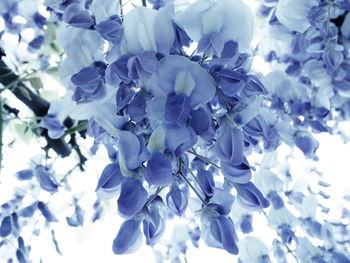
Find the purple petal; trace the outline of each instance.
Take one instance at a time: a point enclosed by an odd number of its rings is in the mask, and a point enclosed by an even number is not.
[[[231,128],[230,126],[226,126],[224,131],[218,139],[214,147],[214,149],[218,157],[222,159],[224,161],[229,162],[235,165],[240,165],[243,161],[243,150],[244,144],[243,139],[243,135],[241,130],[236,128]]]
[[[175,124],[181,126],[186,126],[190,115],[191,108],[188,97],[184,94],[180,94],[176,95],[172,94],[168,94],[165,107],[165,120],[169,122],[170,123]]]
[[[160,216],[159,209],[158,207],[151,207],[149,212],[145,220],[143,220],[143,232],[146,238],[146,244],[151,246],[157,242],[161,237],[164,232],[165,228],[165,224],[164,219]]]
[[[318,142],[314,139],[313,138],[308,136],[303,136],[305,137],[297,137],[295,140],[295,145],[307,156],[311,155],[315,152],[318,147]]]
[[[186,210],[188,203],[188,195],[185,190],[180,189],[177,185],[174,184],[171,188],[169,192],[166,197],[166,201],[168,208],[178,216],[182,216]]]
[[[79,3],[72,3],[66,8],[64,13],[63,16],[63,20],[67,23],[75,27],[89,29],[94,23],[94,19],[90,16],[88,11],[84,9],[84,7]]]
[[[243,131],[249,135],[250,136],[258,137],[261,136],[265,137],[266,135],[266,129],[267,129],[265,120],[259,113],[257,116],[250,121],[243,127]]]
[[[118,163],[112,163],[108,165],[107,165],[102,172],[102,173],[95,191],[97,191],[102,188],[105,189],[110,189],[114,188],[119,185],[122,181],[123,177],[121,173],[120,168]]]
[[[41,188],[51,193],[56,193],[58,190],[58,185],[55,179],[50,171],[48,171],[46,167],[40,165],[36,167],[35,172]]]
[[[86,85],[90,83],[94,82],[99,79],[100,79],[100,76],[96,68],[92,67],[85,67],[80,71],[72,76],[71,80],[73,84],[77,85],[78,86]]]
[[[198,169],[197,177],[199,182],[201,186],[204,190],[206,196],[211,197],[213,196],[214,192],[215,183],[213,178],[213,174],[210,172],[206,170],[202,169]]]
[[[45,218],[48,222],[58,222],[58,220],[52,213],[49,209],[46,204],[40,201],[37,204],[37,206],[40,211]]]
[[[118,210],[121,214],[123,216],[127,218],[133,217],[135,215],[143,208],[146,202],[147,198],[147,191],[143,187],[140,181],[136,179],[131,178],[127,178],[127,179],[123,181],[119,198],[117,202],[118,204]]]
[[[237,191],[237,199],[241,205],[249,210],[260,210],[268,207],[270,203],[269,202],[262,194],[259,190],[253,183],[250,182],[246,184],[235,184],[235,187]]]
[[[12,220],[11,216],[8,216],[4,217],[1,223],[0,228],[0,236],[4,238],[11,234],[12,230]]]
[[[141,146],[138,137],[134,134],[128,131],[120,131],[118,135],[119,143],[119,153],[122,158],[125,162],[125,164],[128,170],[134,170],[140,167],[142,162],[138,159],[141,150]]]
[[[226,179],[230,180],[231,182],[238,183],[242,184],[247,183],[251,180],[252,176],[250,168],[251,167],[244,162],[238,165],[234,165],[226,162],[221,162],[221,171]]]
[[[128,254],[132,253],[137,250],[141,243],[142,238],[142,234],[140,230],[140,222],[137,220],[132,219],[124,222],[123,222],[115,239],[114,238],[112,249],[115,254],[119,255],[124,254]]]
[[[172,168],[171,161],[163,154],[159,152],[155,152],[151,154],[151,159],[148,161],[145,176],[146,181],[151,185],[160,186],[165,186],[171,183],[173,179],[172,172]]]
[[[210,127],[211,119],[210,115],[202,108],[199,108],[195,110],[192,110],[191,114],[190,123],[191,126],[197,135],[199,135],[203,134],[208,131]]]
[[[236,234],[235,231],[234,223],[232,222],[231,218],[227,218],[224,216],[220,215],[220,216],[215,217],[211,224],[210,229],[213,236],[216,239],[222,244],[223,249],[232,254],[237,255],[238,253],[238,248],[236,243],[237,239],[238,239]]]
[[[22,170],[16,173],[16,176],[18,180],[27,180],[31,179],[34,175],[33,170],[29,169],[24,169],[26,170]]]

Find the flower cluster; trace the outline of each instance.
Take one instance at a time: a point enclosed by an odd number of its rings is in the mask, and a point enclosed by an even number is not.
[[[224,249],[233,254],[238,254],[237,239],[234,224],[230,216],[231,207],[234,202],[251,211],[260,210],[269,206],[269,202],[251,180],[253,167],[249,163],[246,156],[261,142],[266,150],[274,150],[278,144],[278,140],[260,112],[267,91],[261,80],[250,71],[250,44],[253,33],[253,16],[251,10],[242,1],[199,1],[179,11],[173,4],[159,3],[153,9],[137,6],[124,16],[115,1],[94,1],[90,4],[74,3],[54,9],[58,13],[63,15],[58,37],[68,57],[62,62],[62,77],[70,89],[68,94],[71,104],[75,105],[70,116],[79,119],[89,119],[88,134],[103,142],[109,150],[111,162],[103,171],[96,189],[99,198],[117,198],[118,213],[126,219],[113,243],[113,251],[117,254],[131,253],[136,249],[141,237],[141,224],[147,244],[154,244],[163,234],[167,209],[179,217],[186,212],[190,196],[195,194],[201,203],[200,208],[203,240],[210,246]],[[165,192],[165,200],[159,197],[160,192]],[[236,199],[231,193],[234,187],[237,193]],[[52,133],[55,125],[47,126]]]
[[[331,209],[322,203],[330,197],[327,193],[328,184],[321,180],[315,170],[308,171],[319,184],[315,189],[305,185],[295,187],[291,170],[278,164],[277,150],[281,145],[296,146],[307,159],[316,160],[319,143],[313,136],[318,133],[341,133],[337,126],[341,121],[348,120],[350,111],[348,70],[350,66],[348,56],[350,32],[349,2],[339,0],[263,0],[255,17],[249,6],[242,0],[200,0],[183,5],[178,1],[156,0],[142,1],[143,6],[133,6],[127,13],[122,1],[108,0],[79,1],[46,0],[45,4],[50,12],[50,25],[57,27],[56,38],[65,55],[59,65],[61,81],[67,89],[67,94],[60,100],[51,102],[47,115],[43,117],[38,125],[46,130],[51,139],[63,138],[73,130],[64,123],[68,117],[87,125],[81,130],[94,139],[93,155],[102,144],[107,150],[110,163],[103,169],[97,183],[94,221],[100,218],[104,200],[114,199],[119,215],[125,219],[111,245],[115,254],[135,253],[144,238],[147,245],[156,246],[166,228],[166,222],[177,216],[196,215],[183,230],[183,235],[168,246],[167,259],[178,263],[180,254],[186,254],[188,239],[196,248],[200,238],[210,247],[218,248],[239,256],[238,263],[271,262],[272,255],[279,262],[289,262],[291,256],[300,263],[348,263],[349,233],[348,220],[350,212],[344,208],[343,221],[331,222],[317,216],[319,207],[323,216]],[[19,232],[18,217],[30,217],[38,209],[48,222],[58,221],[45,202],[37,201],[24,209],[20,204],[21,194],[1,208],[0,237],[6,237]],[[18,180],[31,180],[32,184],[54,195],[60,186],[49,165],[37,165],[33,168],[17,172]],[[267,224],[275,233],[271,249],[254,235],[253,219],[256,214],[265,216]],[[9,31],[18,32],[18,26],[12,22],[22,3],[15,1],[4,1],[3,16]],[[84,224],[84,212],[75,197],[72,202],[74,209],[73,215],[65,219],[73,228]],[[19,247],[16,254],[18,261],[25,262],[29,252],[18,236]],[[32,18],[38,28],[43,29],[47,20],[35,11]],[[270,71],[263,75],[255,64],[262,57]],[[37,36],[28,46],[38,50],[44,40]],[[264,158],[256,164],[251,161],[254,154],[261,154]],[[259,31],[254,33],[254,24],[261,24]],[[257,44],[252,40],[255,35],[259,40]],[[59,248],[53,234],[53,239],[58,252]],[[318,239],[319,245],[314,245],[313,239]]]

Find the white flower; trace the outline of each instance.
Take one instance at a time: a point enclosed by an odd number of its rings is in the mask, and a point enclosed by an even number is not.
[[[125,52],[137,53],[145,51],[158,52],[164,54],[169,54],[171,48],[174,40],[174,32],[171,18],[173,11],[173,6],[170,5],[162,8],[158,11],[139,6],[135,8],[126,15],[124,22],[124,26],[125,40],[122,47]]]
[[[277,5],[276,10],[276,16],[281,23],[288,28],[295,31],[302,33],[306,31],[310,26],[310,24],[306,16],[313,6],[317,5],[319,3],[315,0],[280,0]]]
[[[239,45],[240,52],[247,52],[249,49],[253,34],[253,21],[254,21],[252,13],[249,7],[244,4],[241,0],[222,0],[218,1],[208,0],[202,0],[196,2],[177,15],[177,22],[184,28],[186,32],[193,40],[198,42],[201,38],[208,34],[218,34],[218,37],[224,42],[232,40],[236,41]]]

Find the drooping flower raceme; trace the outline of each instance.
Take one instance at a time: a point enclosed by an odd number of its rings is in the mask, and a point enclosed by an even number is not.
[[[186,253],[188,239],[196,247],[200,238],[209,246],[225,250],[231,254],[239,254],[238,262],[271,262],[272,254],[261,240],[253,236],[257,211],[266,217],[267,224],[274,235],[271,242],[274,257],[280,262],[288,262],[289,254],[303,262],[349,262],[346,253],[346,241],[335,243],[336,235],[345,236],[346,224],[328,222],[317,216],[319,207],[325,215],[329,209],[319,198],[328,199],[327,184],[323,182],[314,188],[301,180],[294,184],[293,171],[286,163],[279,164],[276,151],[281,146],[295,147],[305,158],[316,160],[319,143],[312,134],[324,132],[337,133],[337,129],[329,125],[329,120],[349,120],[348,64],[349,30],[346,1],[315,1],[264,0],[257,14],[266,36],[253,47],[254,20],[252,10],[241,0],[198,0],[193,3],[181,5],[180,1],[148,1],[142,6],[133,6],[128,12],[121,1],[73,1],[47,0],[46,4],[51,14],[50,21],[57,30],[57,41],[65,53],[59,65],[61,81],[68,91],[61,100],[51,102],[49,111],[38,123],[51,139],[60,140],[70,135],[70,144],[77,149],[76,134],[93,137],[92,154],[101,144],[107,149],[109,161],[96,182],[96,198],[92,222],[101,218],[105,200],[115,204],[118,214],[125,220],[110,243],[114,254],[126,254],[135,252],[144,238],[147,245],[156,248],[165,230],[166,222],[176,216],[185,217],[191,213],[195,215],[187,226],[177,230],[162,259],[179,262],[180,255]],[[23,196],[19,195],[1,208],[0,236],[6,238],[12,235],[17,238],[17,221],[29,220],[37,209],[48,225],[58,220],[48,202],[37,200],[29,205],[20,205]],[[17,179],[28,183],[30,189],[41,189],[53,195],[62,190],[66,177],[59,181],[49,163],[44,165],[34,162],[34,166],[16,173]],[[17,32],[17,26],[12,24],[12,18],[18,13],[28,18],[33,17],[39,32],[44,29],[44,21],[37,12],[23,12],[23,4],[5,2],[3,15],[9,31]],[[69,227],[83,226],[85,214],[79,203],[79,198],[73,196],[71,213],[65,217]],[[259,74],[254,66],[257,56],[261,56],[272,69],[266,74]],[[29,252],[19,240],[17,259],[23,263],[29,257]],[[27,45],[37,50],[47,40],[39,35]],[[256,163],[251,156],[258,153],[265,157]],[[321,245],[314,246],[308,237],[319,240]],[[52,233],[56,251],[61,252]]]

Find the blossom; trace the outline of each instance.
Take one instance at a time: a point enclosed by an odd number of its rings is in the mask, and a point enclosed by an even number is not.
[[[238,254],[238,248],[236,243],[238,239],[234,229],[234,224],[231,218],[228,218],[222,215],[216,215],[211,212],[207,210],[203,216],[201,217],[202,223],[203,234],[203,238],[207,245],[211,247],[221,248],[232,254]]]
[[[297,32],[304,33],[310,26],[307,16],[308,12],[310,12],[312,7],[318,4],[316,0],[300,1],[280,0],[276,7],[276,16],[280,22],[288,28]]]
[[[174,40],[174,32],[171,19],[172,13],[172,9],[170,5],[159,9],[158,11],[145,8],[146,7],[136,7],[126,15],[124,22],[125,44],[124,48],[129,52],[136,54],[143,51],[151,51],[156,53],[169,54],[172,45]],[[167,32],[167,34],[163,34],[163,32]]]
[[[134,252],[140,245],[142,240],[142,234],[140,230],[140,220],[131,219],[126,221],[121,225],[121,226],[117,235],[113,242],[113,244],[112,248],[114,253],[117,254],[126,254]]]
[[[142,209],[146,202],[147,196],[147,191],[143,187],[140,181],[136,179],[129,178],[124,180],[121,186],[121,190],[120,195],[118,199],[118,210],[122,216],[126,218],[130,218],[136,215]]]
[[[199,42],[204,41],[205,38],[209,38],[210,45],[213,50],[213,53],[220,56],[223,50],[225,42],[232,40],[237,41],[240,52],[247,52],[250,48],[250,44],[253,33],[253,17],[250,8],[244,4],[241,0],[233,1],[228,0],[220,1],[201,0],[192,4],[182,12],[177,15],[176,19],[190,37],[195,41]]]

